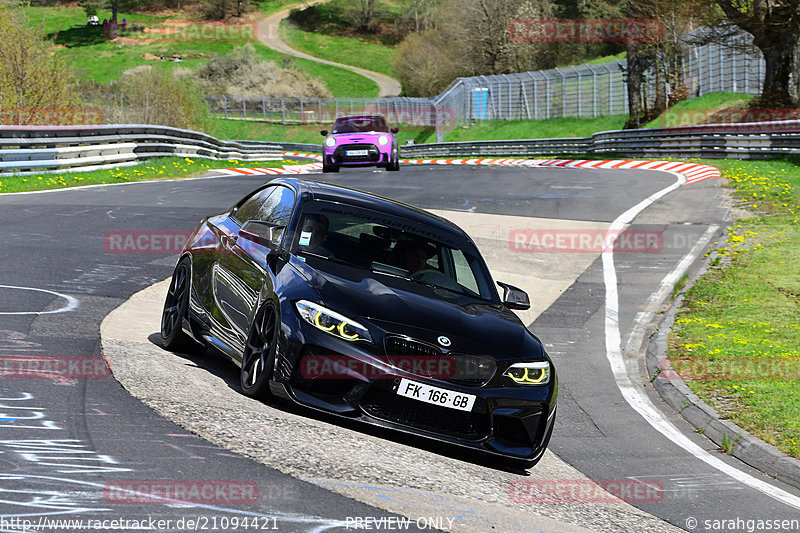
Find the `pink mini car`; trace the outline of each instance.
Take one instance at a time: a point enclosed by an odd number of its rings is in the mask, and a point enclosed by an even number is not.
[[[375,166],[385,168],[389,171],[399,171],[399,157],[398,142],[395,135],[399,129],[395,127],[389,128],[383,116],[379,115],[358,115],[340,117],[335,120],[331,132],[322,129],[321,134],[326,137],[323,146],[323,172],[338,172],[341,166]]]

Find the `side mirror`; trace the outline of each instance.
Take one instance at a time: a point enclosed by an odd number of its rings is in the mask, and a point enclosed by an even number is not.
[[[329,130],[321,130],[320,133],[322,136],[327,136],[329,132],[327,131]]]
[[[530,308],[530,300],[527,293],[521,289],[502,282],[497,282],[498,285],[503,288],[504,291],[502,299],[504,305],[510,309],[522,310],[526,310]]]
[[[391,133],[395,134],[399,132],[399,128],[397,127],[391,127],[390,130]]]
[[[276,244],[276,237],[279,239],[286,226],[273,224],[267,222],[255,220],[248,220],[239,231],[240,238],[245,239],[260,245],[270,247]]]

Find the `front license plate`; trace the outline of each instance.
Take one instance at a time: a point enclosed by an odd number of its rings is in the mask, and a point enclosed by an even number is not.
[[[401,381],[397,390],[397,394],[405,397],[415,399],[427,403],[444,407],[465,411],[471,411],[475,401],[476,395],[461,393],[428,385],[403,378]]]
[[[346,156],[367,156],[368,154],[368,150],[347,150],[346,152]]]

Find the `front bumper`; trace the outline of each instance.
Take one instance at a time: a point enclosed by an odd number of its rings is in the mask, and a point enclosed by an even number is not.
[[[365,165],[388,164],[391,160],[391,145],[384,147],[379,147],[373,144],[343,144],[331,149],[325,147],[324,156],[327,164],[342,165]]]
[[[283,343],[276,359],[274,391],[302,405],[369,423],[471,448],[513,459],[536,460],[544,453],[555,418],[557,390],[557,376],[553,370],[549,385],[537,387],[502,384],[502,380],[494,379],[484,386],[469,386],[405,371],[387,364],[385,354],[370,351],[376,347],[342,341],[309,327],[301,327],[304,338]],[[400,396],[397,391],[402,378],[409,379],[458,393],[475,395],[476,399],[471,411],[462,411]],[[307,360],[320,357],[349,358],[357,361],[347,373],[309,375]]]

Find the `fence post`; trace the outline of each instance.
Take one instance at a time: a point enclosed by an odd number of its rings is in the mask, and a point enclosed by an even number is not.
[[[551,114],[550,111],[551,98],[550,83],[550,78],[546,76],[546,119],[549,119]]]
[[[286,113],[285,102],[283,98],[280,98],[281,105],[282,123],[286,125]]]
[[[623,110],[626,110],[626,112],[629,112],[628,101],[628,87],[627,83],[623,80],[622,79],[623,91]],[[627,64],[626,62],[626,66],[627,68]]]
[[[749,84],[749,70],[751,61],[749,56],[745,55],[743,62],[744,64],[743,68],[744,74],[744,81],[743,79],[744,86],[744,90],[745,94],[751,94]]]
[[[563,72],[556,66],[555,71],[561,76],[562,100],[562,117],[566,117],[566,89],[565,76]]]
[[[592,100],[593,118],[597,118],[597,87],[598,81],[597,72],[588,64],[586,64],[592,74]]]
[[[228,119],[228,108],[227,95],[223,95],[224,100],[224,110],[225,118]]]
[[[572,66],[573,71],[576,73],[578,80],[577,96],[578,110],[578,118],[582,117],[582,81],[580,73],[575,66]]]
[[[525,87],[525,83],[519,78],[520,74],[516,74],[516,78],[519,84],[520,89],[521,105],[523,105],[525,109],[525,117],[530,121],[531,117],[530,109],[528,101],[529,101]],[[522,117],[521,112],[519,117]]]
[[[246,117],[246,98],[244,97],[242,97],[242,118],[245,119]]]

